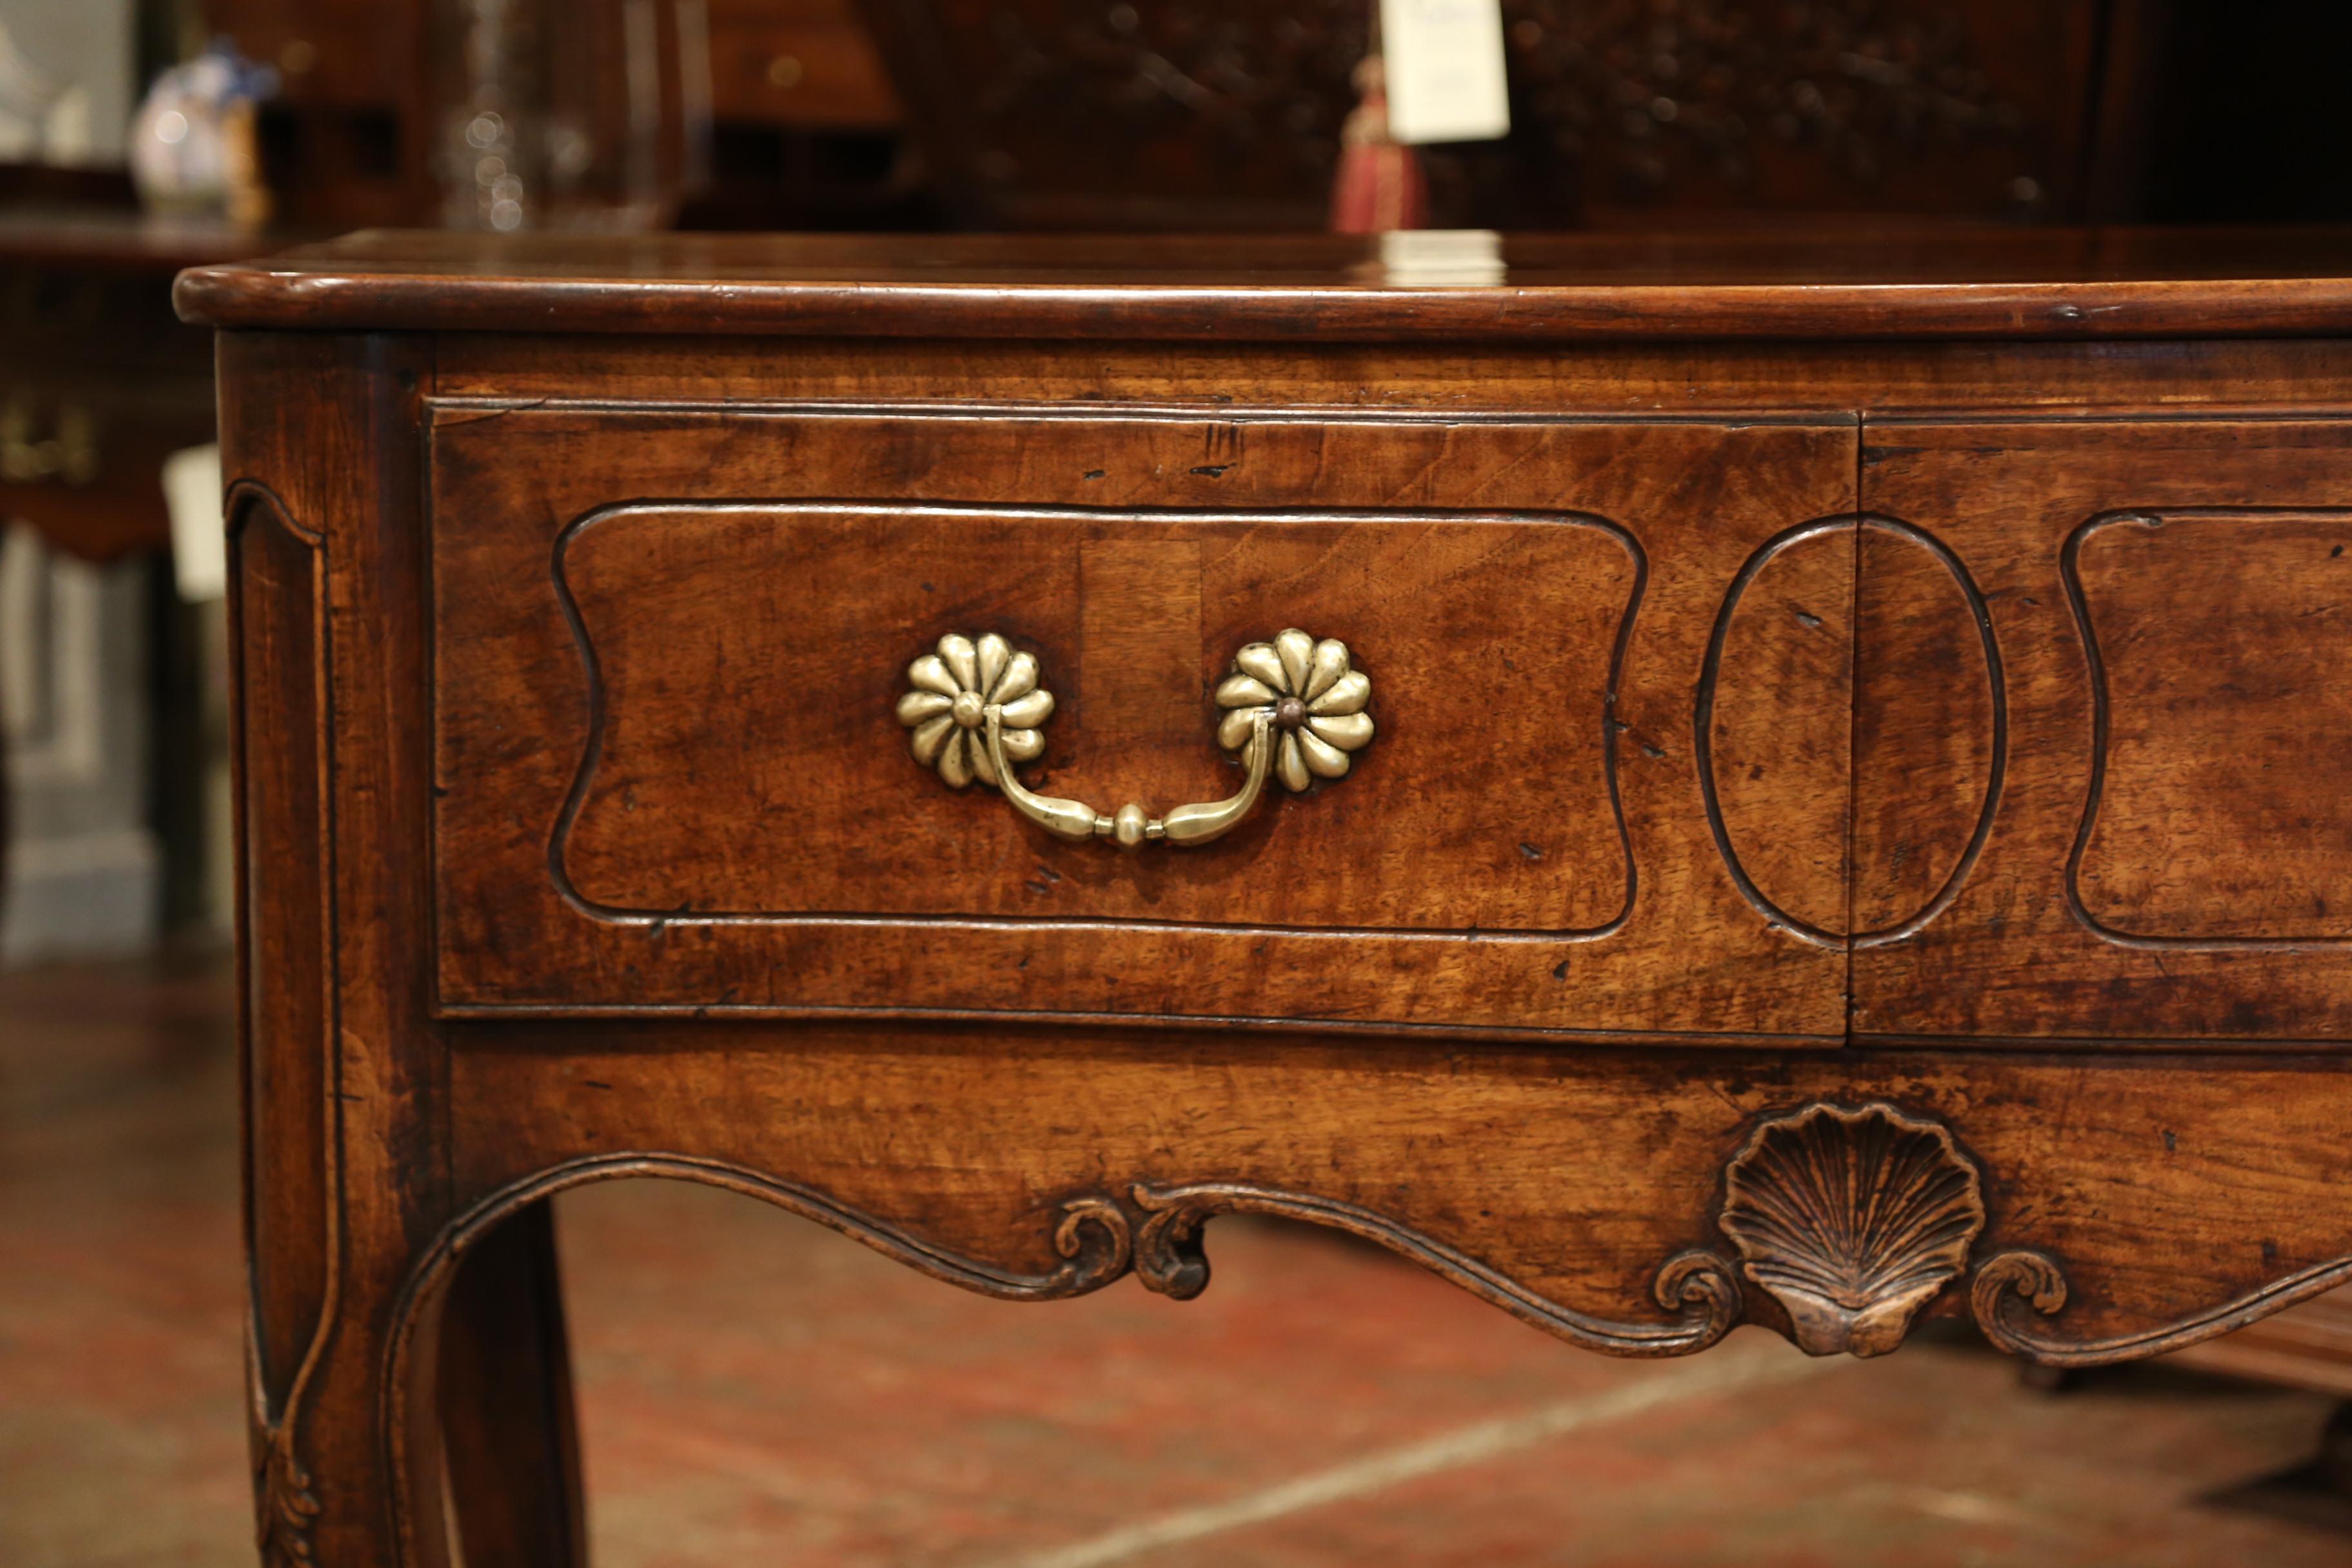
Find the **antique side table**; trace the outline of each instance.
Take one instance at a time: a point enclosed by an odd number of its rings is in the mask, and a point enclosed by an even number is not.
[[[169,519],[161,473],[172,453],[214,440],[214,398],[207,335],[174,320],[168,299],[173,275],[188,267],[255,254],[269,237],[223,223],[143,216],[132,206],[128,180],[17,165],[0,168],[0,525],[26,524],[47,546],[100,565],[169,544]],[[6,908],[11,815],[5,729],[0,725],[0,911]],[[53,179],[84,199],[62,206],[42,205],[40,186]],[[0,667],[9,654],[0,637]]]
[[[1816,1352],[1888,1352],[1923,1316],[1965,1315],[2004,1349],[2062,1366],[2147,1356],[2221,1333],[2352,1277],[2352,234],[1929,233],[1859,237],[1507,241],[1456,279],[1353,240],[562,239],[378,235],[180,279],[179,309],[219,331],[239,668],[255,1444],[265,1554],[342,1565],[440,1563],[444,1482],[475,1563],[576,1563],[580,1507],[547,1199],[586,1182],[667,1175],[763,1197],[950,1282],[1001,1299],[1060,1299],[1118,1280],[1183,1297],[1205,1287],[1204,1222],[1226,1212],[1287,1215],[1367,1237],[1575,1345],[1644,1357],[1699,1351],[1752,1321]]]

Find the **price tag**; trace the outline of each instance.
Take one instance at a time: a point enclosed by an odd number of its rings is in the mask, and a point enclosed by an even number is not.
[[[1390,134],[1396,142],[1412,143],[1494,139],[1507,135],[1509,126],[1501,0],[1381,0],[1381,51],[1385,72]]]

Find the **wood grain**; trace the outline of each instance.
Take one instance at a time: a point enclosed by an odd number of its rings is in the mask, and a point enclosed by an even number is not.
[[[2008,763],[2006,670],[1983,596],[1963,562],[1938,539],[1911,524],[1873,516],[1862,528],[1857,581],[1851,930],[1859,945],[1893,942],[1936,917],[1965,883],[1991,833]]]
[[[1201,539],[1144,539],[1136,528],[1115,526],[1079,546],[1076,602],[1079,610],[1076,667],[1087,684],[1076,693],[1076,711],[1086,715],[1089,740],[1097,755],[1112,759],[1132,752],[1146,760],[1197,752],[1203,720],[1202,691],[1223,675],[1234,650],[1211,647],[1205,639],[1203,593],[1230,594],[1231,584],[1204,586]]]
[[[2326,511],[2352,477],[2352,422],[2149,421],[1872,426],[1865,437],[1864,504],[1927,529],[1948,544],[1980,584],[2008,677],[2010,763],[1988,845],[1948,910],[1906,939],[1855,954],[1856,1030],[1865,1035],[2340,1040],[2352,1037],[2352,949],[2326,939],[2341,881],[2344,697],[2328,626],[2342,565],[2333,541],[2350,536]],[[1897,680],[1948,664],[1939,619],[1885,625],[1866,658]],[[2181,533],[2100,519],[2189,511]],[[2073,893],[2077,837],[2089,834],[2083,900]],[[2099,911],[2147,923],[2149,936],[2099,924]],[[1882,733],[1906,746],[1887,720],[1865,731],[1865,752]],[[2119,731],[2102,735],[2102,680]],[[1864,821],[1882,810],[1876,795],[1859,803]],[[2187,572],[2166,569],[2187,552],[2200,563]]]
[[[2212,1059],[2180,1053],[1569,1052],[1392,1042],[1372,1050],[1332,1037],[1287,1040],[1277,1052],[1248,1038],[996,1026],[912,1032],[847,1024],[712,1023],[686,1035],[651,1023],[461,1025],[452,1062],[459,1189],[478,1194],[604,1150],[666,1150],[782,1174],[955,1252],[1026,1274],[1054,1268],[1054,1217],[1065,1197],[1145,1183],[1240,1182],[1356,1205],[1475,1258],[1542,1297],[1614,1321],[1660,1321],[1654,1278],[1669,1255],[1723,1244],[1713,1227],[1726,1166],[1760,1122],[1821,1100],[1853,1107],[1880,1101],[1945,1125],[1983,1173],[1987,1225],[1977,1256],[2026,1247],[2065,1260],[2072,1297],[2049,1331],[2078,1338],[2176,1324],[2291,1272],[2352,1255],[2352,1220],[2334,1194],[2352,1174],[2352,1079],[2327,1058]],[[1966,1312],[1966,1288],[1958,1281],[1928,1310]],[[1778,1323],[1768,1294],[1748,1291],[1749,1316]]]
[[[1686,796],[1696,764],[1687,734],[1705,628],[1745,552],[1800,518],[1850,506],[1852,426],[1260,421],[1244,429],[1180,420],[520,410],[443,414],[433,435],[444,1007],[989,1009],[1647,1032],[1834,1033],[1842,957],[1773,931],[1741,899]],[[1282,799],[1215,847],[1134,857],[1046,838],[979,788],[957,795],[909,761],[892,711],[907,664],[946,631],[1000,631],[1035,653],[1058,699],[1037,789],[1160,807],[1231,792],[1208,694],[1235,648],[1292,624],[1348,642],[1373,682],[1380,739],[1350,777],[1311,796]],[[1192,709],[1191,740],[1142,743],[1093,713],[1097,680],[1084,628],[1084,563],[1111,543],[1198,552],[1203,626],[1161,638],[1151,673]],[[1830,824],[1843,814],[1842,742],[1759,798],[1827,789],[1805,807]],[[1822,607],[1842,626],[1851,569],[1832,573]]]
[[[2252,510],[2112,513],[2085,523],[2069,541],[2070,584],[2093,673],[2097,773],[2069,889],[2081,912],[2105,933],[2193,946],[2231,942],[2314,943],[2352,939],[2352,824],[2333,784],[2352,775],[2352,668],[2345,660],[2347,619],[2352,616],[2352,513]]]
[[[1348,342],[1150,342],[1121,344],[1114,355],[1085,342],[903,339],[880,354],[855,336],[797,338],[531,336],[510,331],[443,334],[436,339],[437,381],[446,400],[481,399],[492,407],[532,401],[738,405],[765,401],[889,407],[1186,409],[1246,423],[1320,409],[1373,409],[1442,418],[1536,415],[1850,417],[1855,412],[1948,415],[1967,410],[2082,416],[2138,411],[2276,411],[2352,405],[2352,340],[2216,339],[2183,342],[1951,342],[1890,340],[1767,342],[1643,342],[1363,344]]]
[[[2069,297],[2129,304],[2080,331],[2134,331],[2200,300],[2202,330],[2290,329],[2342,286],[2331,266],[2220,237],[2145,251],[2078,237],[1819,262],[1820,297],[1763,300],[1720,249],[1646,253],[1654,284],[1572,272],[1608,248],[1554,251],[1556,294],[1427,300],[1318,276],[1344,252],[1266,250],[1267,288],[1206,276],[1197,256],[973,249],[857,307],[826,255],[874,282],[879,250],[372,240],[284,270],[196,282],[265,321],[414,320],[419,333],[225,332],[224,449],[241,498],[238,634],[257,1367],[256,1493],[271,1562],[445,1568],[444,1474],[444,1422],[492,1385],[429,1368],[532,1370],[495,1440],[530,1460],[468,1504],[473,1536],[558,1563],[571,1548],[557,1323],[468,1301],[467,1270],[502,1253],[541,1292],[531,1205],[574,1184],[648,1174],[713,1183],[835,1226],[933,1276],[1009,1300],[1052,1300],[1135,1275],[1177,1298],[1208,1282],[1200,1231],[1218,1213],[1272,1213],[1372,1239],[1570,1342],[1639,1355],[1703,1349],[1741,1320],[1867,1350],[1893,1342],[1922,1274],[1832,1258],[1829,1316],[1795,1323],[1764,1279],[1791,1249],[1726,1228],[1730,1164],[1770,1129],[1872,1121],[1935,1153],[1930,1205],[1973,1171],[1983,1226],[1948,1225],[1925,1313],[1969,1314],[2004,1348],[2064,1365],[2168,1352],[2352,1279],[2352,942],[2341,939],[2346,701],[2333,638],[2352,426],[2352,347],[2342,341],[2062,341],[2012,336],[1730,341],[1775,323],[1895,332],[1911,299],[1927,332]],[[1167,804],[1232,777],[1206,740],[1206,689],[1234,643],[1293,622],[1347,638],[1374,681],[1381,734],[1360,772],[1185,859],[1049,842],[912,763],[890,710],[905,664],[952,623],[987,620],[1038,652],[1062,700],[1038,783]],[[1687,331],[1666,342],[1544,337],[1625,289],[1620,331]],[[667,323],[734,336],[584,336],[568,327]],[[1806,1200],[1817,1242],[1844,1223],[1827,1190]],[[998,337],[1049,315],[1087,340]]]
[[[1701,788],[1718,850],[1745,898],[1771,926],[1828,947],[1842,947],[1847,904],[1846,847],[1853,668],[1854,524],[1850,516],[1801,521],[1761,544],[1728,586],[1717,615],[1698,690],[1694,729]]]
[[[1126,237],[1041,240],[998,236],[475,236],[376,231],[247,265],[196,268],[182,275],[173,296],[184,319],[225,329],[502,331],[526,320],[541,331],[1303,341],[1909,338],[2108,338],[2340,332],[2352,323],[2352,288],[2342,236],[2329,231],[1998,229],[1886,228],[1863,238],[1838,227],[1769,234],[1512,237],[1502,248],[1503,276],[1483,288],[1391,281],[1373,239],[1341,236]]]
[[[231,658],[238,691],[232,745],[239,783],[237,881],[249,921],[240,931],[240,1008],[249,1186],[248,1238],[254,1249],[255,1370],[266,1420],[278,1419],[330,1303],[336,1203],[333,1192],[331,1062],[321,1049],[331,1002],[324,978],[335,935],[320,876],[331,834],[324,683],[329,668],[321,541],[292,521],[274,494],[249,485],[231,495]]]

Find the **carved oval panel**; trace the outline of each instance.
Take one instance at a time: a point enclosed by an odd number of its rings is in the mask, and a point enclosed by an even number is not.
[[[1999,797],[2007,749],[2003,668],[1985,602],[1961,560],[1932,534],[1897,519],[1866,518],[1859,540],[1856,608],[1857,681],[1853,704],[1853,931],[1858,946],[1898,941],[1934,919],[1956,896],[1988,837]]]
[[[1706,811],[1717,847],[1741,894],[1769,919],[1803,940],[1842,942],[1845,926],[1844,847],[1847,817],[1855,533],[1853,517],[1805,522],[1769,540],[1743,565],[1720,606],[1701,680],[1695,739]]]
[[[1984,599],[1959,558],[1932,534],[1895,518],[1822,518],[1785,531],[1759,549],[1735,580],[1720,609],[1701,685],[1697,742],[1706,807],[1718,847],[1741,893],[1769,919],[1804,940],[1873,945],[1901,940],[1935,918],[1957,895],[1990,831],[2007,753],[2003,668]]]

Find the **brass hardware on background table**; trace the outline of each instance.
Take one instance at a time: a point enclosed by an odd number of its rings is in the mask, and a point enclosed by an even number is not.
[[[1055,708],[1034,658],[992,632],[972,639],[951,632],[908,668],[910,689],[898,702],[898,718],[909,730],[912,755],[955,788],[978,781],[999,788],[1018,813],[1064,839],[1108,837],[1130,849],[1154,838],[1179,845],[1204,843],[1231,830],[1253,809],[1270,773],[1294,793],[1348,773],[1352,755],[1373,739],[1370,678],[1352,669],[1346,645],[1291,628],[1238,650],[1231,672],[1216,689],[1218,744],[1241,755],[1247,770],[1241,790],[1221,801],[1181,805],[1156,819],[1133,802],[1107,816],[1080,801],[1036,795],[1021,784],[1013,769],[1043,753],[1042,726]]]
[[[95,480],[100,468],[96,420],[86,407],[70,404],[58,406],[47,433],[39,432],[33,409],[22,399],[12,399],[0,408],[0,482],[23,483],[55,480],[70,485],[86,485]]]

